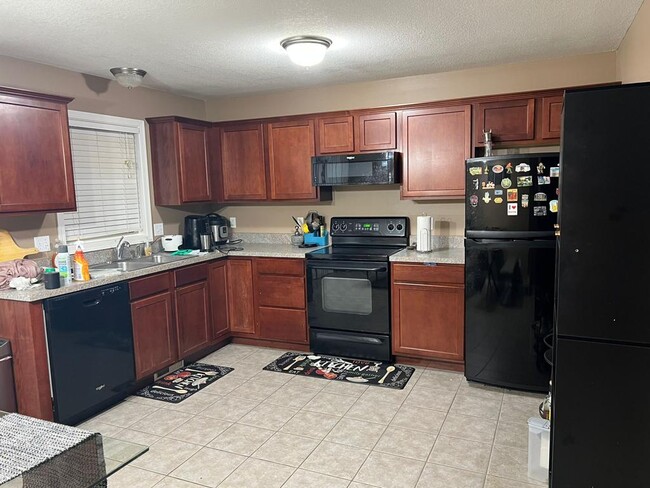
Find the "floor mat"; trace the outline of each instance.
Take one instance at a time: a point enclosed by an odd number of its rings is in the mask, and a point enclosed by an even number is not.
[[[330,380],[337,380],[397,389],[403,389],[414,372],[414,368],[407,366],[368,360],[350,359],[306,353],[300,354],[287,352],[264,368],[264,370],[325,379]]]
[[[166,375],[162,378],[150,385],[138,391],[134,394],[142,397],[164,401],[172,403],[179,403],[232,371],[232,368],[201,363],[194,363]]]

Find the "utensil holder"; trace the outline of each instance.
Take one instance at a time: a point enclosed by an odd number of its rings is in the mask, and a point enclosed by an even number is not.
[[[325,231],[325,236],[316,236],[312,233],[308,233],[304,234],[304,244],[316,244],[320,246],[324,246],[328,245],[328,240],[329,232]]]

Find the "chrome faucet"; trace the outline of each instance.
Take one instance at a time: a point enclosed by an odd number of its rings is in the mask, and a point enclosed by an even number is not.
[[[117,259],[120,260],[124,260],[124,254],[125,250],[129,250],[129,258],[130,256],[130,243],[124,239],[123,235],[118,242],[117,246],[116,247],[117,255]]]

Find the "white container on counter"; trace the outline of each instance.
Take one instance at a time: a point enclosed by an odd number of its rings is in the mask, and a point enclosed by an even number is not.
[[[431,252],[432,250],[431,236],[432,224],[432,217],[427,215],[417,216],[417,233],[416,250],[419,252]]]
[[[162,246],[164,251],[170,252],[177,251],[179,247],[183,242],[183,235],[164,235],[161,240]]]

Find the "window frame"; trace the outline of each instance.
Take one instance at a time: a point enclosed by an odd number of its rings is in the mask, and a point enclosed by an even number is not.
[[[68,110],[68,125],[75,128],[103,130],[117,132],[124,132],[134,134],[134,140],[136,160],[136,170],[138,181],[138,196],[143,232],[136,234],[130,234],[125,238],[132,244],[142,243],[153,239],[152,218],[152,205],[150,195],[150,184],[147,151],[146,132],[144,120],[135,119],[85,112]],[[82,240],[84,251],[93,251],[111,248],[117,245],[120,238],[110,237]],[[57,229],[59,241],[66,242],[66,237],[63,213],[57,213]],[[75,243],[67,242],[70,247]],[[71,253],[75,250],[70,248]]]

